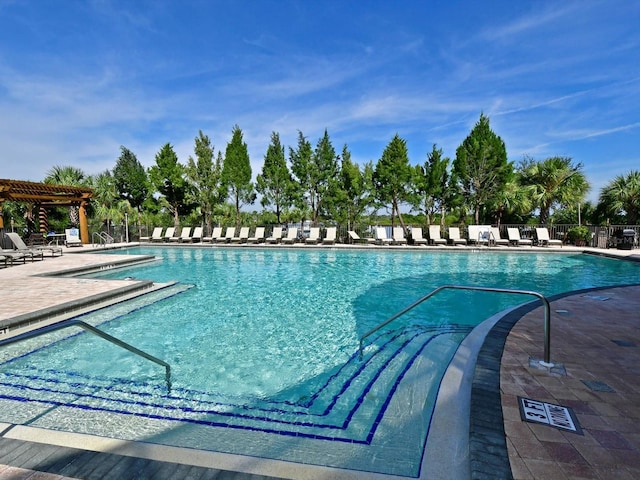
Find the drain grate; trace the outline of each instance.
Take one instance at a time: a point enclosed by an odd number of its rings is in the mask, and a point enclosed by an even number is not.
[[[582,380],[582,383],[586,385],[590,389],[593,391],[615,393],[615,390],[604,382],[587,380]]]
[[[522,420],[533,423],[545,424],[562,430],[576,433],[582,435],[582,430],[572,409],[569,407],[552,404],[522,397],[518,397],[519,406]]]
[[[629,341],[619,340],[612,340],[612,342],[619,346],[624,347],[635,347],[638,346],[634,343]]]

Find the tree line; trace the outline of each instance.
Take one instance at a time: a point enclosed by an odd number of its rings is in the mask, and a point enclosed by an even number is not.
[[[240,126],[233,126],[232,137],[224,151],[216,150],[209,137],[200,131],[195,138],[193,155],[182,165],[170,143],[163,145],[156,155],[154,164],[146,170],[131,150],[123,146],[112,170],[91,176],[73,167],[53,167],[45,179],[46,183],[89,186],[95,189],[89,213],[92,229],[121,223],[126,213],[137,227],[161,225],[203,225],[208,232],[215,225],[262,225],[309,221],[315,224],[345,226],[350,229],[366,224],[430,225],[524,223],[578,223],[578,208],[584,221],[594,224],[637,224],[640,208],[640,172],[634,171],[614,179],[601,190],[597,206],[584,201],[590,187],[581,165],[568,157],[554,156],[541,160],[525,157],[517,164],[508,160],[505,142],[491,129],[489,118],[482,113],[471,131],[458,147],[452,161],[435,143],[422,164],[411,165],[405,140],[397,134],[391,139],[376,162],[370,161],[362,165],[353,162],[347,144],[337,153],[326,129],[314,146],[302,132],[298,130],[297,145],[287,147],[282,145],[278,132],[272,132],[261,169],[254,182],[248,150]],[[258,198],[262,210],[248,209]]]

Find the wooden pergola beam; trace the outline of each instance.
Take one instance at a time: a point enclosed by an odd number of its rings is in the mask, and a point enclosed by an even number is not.
[[[62,207],[67,206],[78,206],[80,217],[80,234],[82,242],[86,244],[90,242],[86,214],[86,208],[93,194],[93,190],[86,187],[69,186],[48,184],[33,182],[3,179],[0,179],[0,228],[3,228],[2,211],[2,202],[9,201],[32,203],[37,203],[48,206]]]

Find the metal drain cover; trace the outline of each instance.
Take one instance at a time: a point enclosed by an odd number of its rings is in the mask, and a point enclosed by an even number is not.
[[[548,403],[522,397],[518,397],[519,406],[522,420],[528,422],[544,424],[566,431],[573,432],[582,435],[582,430],[572,409],[568,407]]]
[[[615,393],[615,390],[604,382],[600,381],[585,380],[581,380],[587,387],[593,391]]]

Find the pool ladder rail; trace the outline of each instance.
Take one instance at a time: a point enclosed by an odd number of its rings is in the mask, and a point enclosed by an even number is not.
[[[100,245],[104,246],[114,243],[114,238],[106,232],[93,232],[92,237],[92,243],[94,247]]]
[[[550,339],[551,335],[550,316],[550,304],[547,298],[538,292],[521,290],[507,289],[488,287],[453,285],[445,285],[439,287],[422,297],[412,304],[390,317],[362,335],[359,342],[359,358],[363,359],[363,343],[366,338],[400,317],[430,298],[442,291],[448,289],[491,292],[534,296],[538,298],[542,301],[544,308],[544,359],[539,362],[543,366],[549,368],[555,365],[551,362],[550,355]]]
[[[0,347],[43,335],[58,330],[71,327],[79,327],[135,354],[164,367],[165,367],[165,377],[168,393],[171,393],[171,368],[169,364],[148,353],[141,350],[81,320],[71,319],[26,332],[7,339],[0,340]]]

